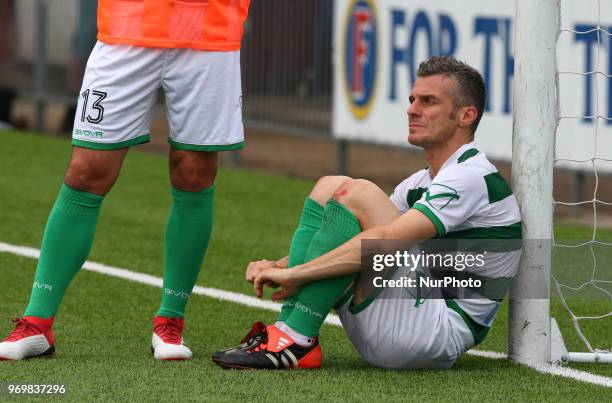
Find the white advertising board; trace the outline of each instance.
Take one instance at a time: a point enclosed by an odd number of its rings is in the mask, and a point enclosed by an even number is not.
[[[487,109],[476,134],[476,145],[490,157],[499,160],[511,160],[514,59],[514,28],[515,1],[467,0],[460,1],[438,0],[336,0],[334,27],[334,77],[333,134],[338,138],[402,146],[407,146],[408,123],[406,113],[410,91],[419,63],[433,55],[453,55],[478,69],[483,75],[488,93]],[[562,17],[558,49],[560,113],[561,118],[557,135],[556,158],[582,160],[598,157],[612,159],[612,118],[612,87],[612,29],[612,2],[602,1],[599,10],[597,0],[572,1],[563,0],[561,13]],[[578,169],[591,169],[591,162],[579,163],[563,162],[557,165]],[[598,162],[598,170],[612,172],[612,162]],[[562,72],[586,73],[600,71],[596,74],[566,74]],[[602,116],[589,119],[582,116]]]

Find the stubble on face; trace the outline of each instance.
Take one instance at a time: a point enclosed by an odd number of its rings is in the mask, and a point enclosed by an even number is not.
[[[457,117],[458,107],[455,102],[456,96],[456,84],[454,78],[443,75],[435,75],[416,79],[410,98],[411,106],[408,111],[409,123],[409,133],[408,140],[411,144],[425,148],[432,147],[439,143],[447,141],[453,134],[457,126]]]

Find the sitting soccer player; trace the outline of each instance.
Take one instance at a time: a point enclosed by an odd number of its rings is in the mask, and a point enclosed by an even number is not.
[[[420,64],[410,97],[408,142],[424,149],[429,167],[414,174],[398,185],[390,199],[380,188],[368,181],[336,176],[321,177],[306,200],[298,226],[293,236],[288,256],[275,262],[266,260],[251,263],[247,268],[246,279],[253,282],[257,296],[261,298],[264,285],[281,288],[271,296],[274,300],[285,299],[277,323],[267,326],[260,322],[256,323],[240,345],[214,353],[212,361],[225,368],[283,369],[321,367],[322,356],[318,338],[320,328],[331,309],[335,307],[350,340],[369,363],[385,368],[449,368],[466,351],[483,340],[493,320],[500,301],[486,298],[472,299],[447,298],[423,300],[406,295],[396,299],[392,294],[406,290],[386,289],[376,297],[361,295],[360,278],[361,241],[365,239],[423,240],[432,238],[489,239],[521,239],[521,219],[517,202],[508,185],[483,153],[473,147],[474,134],[484,110],[486,95],[482,77],[475,69],[451,57],[434,57]],[[482,278],[513,277],[518,266],[518,253],[510,253],[507,259],[502,252],[492,265],[487,265],[478,273]]]

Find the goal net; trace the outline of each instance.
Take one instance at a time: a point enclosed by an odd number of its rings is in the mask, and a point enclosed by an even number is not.
[[[601,0],[570,1],[566,0],[517,0],[516,12],[513,159],[513,184],[523,215],[525,247],[520,269],[511,292],[509,356],[516,361],[534,364],[563,361],[612,362],[612,238],[608,229],[612,224],[612,64],[612,3]],[[581,23],[576,14],[589,16]]]

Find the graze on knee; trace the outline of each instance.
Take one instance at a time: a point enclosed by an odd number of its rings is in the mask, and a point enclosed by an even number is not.
[[[324,176],[318,180],[311,192],[309,196],[312,199],[323,206],[324,206],[329,199],[333,197],[335,191],[339,189],[342,185],[348,181],[353,180],[349,177],[345,176]]]

